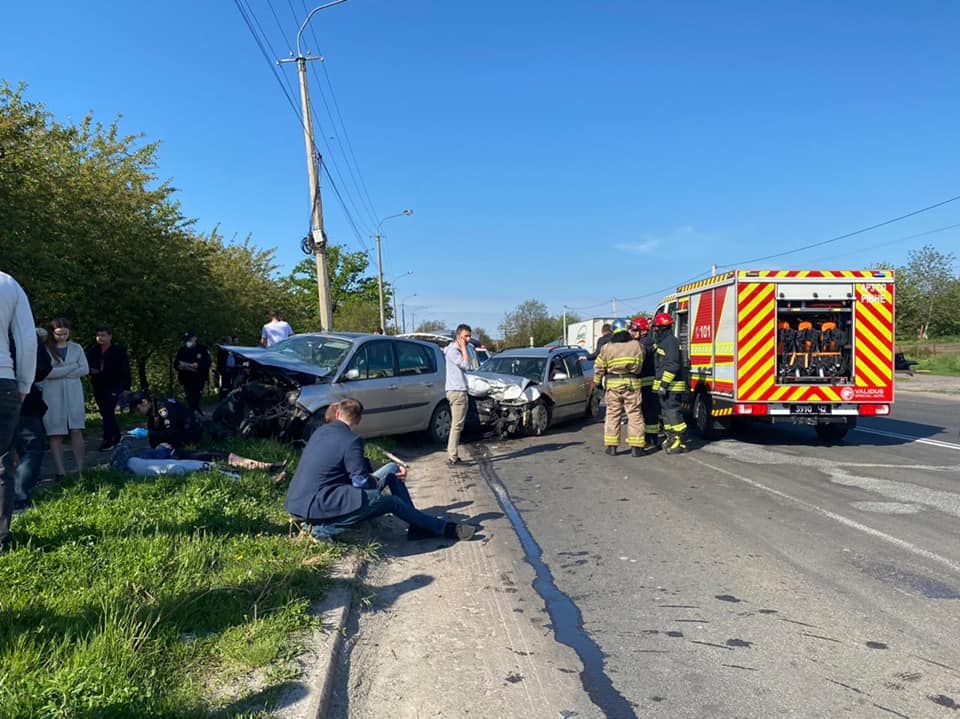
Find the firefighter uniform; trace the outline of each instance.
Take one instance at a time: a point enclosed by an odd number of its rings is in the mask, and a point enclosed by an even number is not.
[[[685,438],[686,424],[682,416],[680,408],[682,394],[685,390],[679,344],[672,332],[672,318],[667,314],[663,320],[659,314],[655,320],[655,376],[652,389],[659,394],[663,426],[667,437],[662,446],[667,453],[680,453],[686,450]]]
[[[641,406],[645,429],[645,443],[648,448],[655,448],[658,443],[658,434],[660,430],[660,405],[659,398],[654,390],[655,372],[655,357],[656,353],[652,334],[648,331],[638,338],[644,353],[643,363],[640,372],[641,398]]]
[[[617,320],[611,341],[601,348],[599,355],[594,364],[594,379],[596,387],[605,387],[606,411],[603,440],[608,453],[614,454],[620,443],[620,430],[623,413],[627,418],[627,443],[633,450],[635,456],[641,455],[645,444],[643,416],[641,409],[640,392],[641,386],[640,373],[643,361],[643,350],[638,341],[629,338],[625,322]]]

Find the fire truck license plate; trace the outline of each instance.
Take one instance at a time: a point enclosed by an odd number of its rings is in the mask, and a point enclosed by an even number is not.
[[[790,413],[796,415],[808,415],[831,414],[831,406],[826,404],[795,404],[790,406]]]

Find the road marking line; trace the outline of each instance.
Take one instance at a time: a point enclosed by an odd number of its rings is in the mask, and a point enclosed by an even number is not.
[[[869,433],[892,438],[907,440],[923,444],[949,449],[960,450],[960,444],[953,443],[937,440],[923,438],[891,432],[861,427],[856,427],[853,431]]]
[[[797,504],[851,528],[855,529],[899,547],[917,555],[944,565],[955,572],[960,573],[960,565],[950,559],[883,532],[780,491],[720,467],[714,466],[691,455],[687,455],[689,459],[703,466],[734,478],[751,486]]]

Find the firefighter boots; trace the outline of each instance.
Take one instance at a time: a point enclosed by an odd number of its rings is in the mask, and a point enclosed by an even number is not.
[[[632,457],[640,457],[644,456],[645,452],[643,447],[632,447]]]
[[[605,454],[613,456],[617,454],[617,447],[615,446],[606,446],[605,449]]]

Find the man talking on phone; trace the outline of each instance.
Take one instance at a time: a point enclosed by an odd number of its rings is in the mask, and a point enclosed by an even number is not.
[[[455,340],[444,349],[446,363],[445,384],[446,395],[451,412],[451,428],[447,448],[447,464],[453,467],[462,461],[459,455],[459,439],[465,423],[468,407],[467,381],[465,371],[472,368],[469,352],[469,346],[472,334],[471,326],[461,323],[456,329]]]

